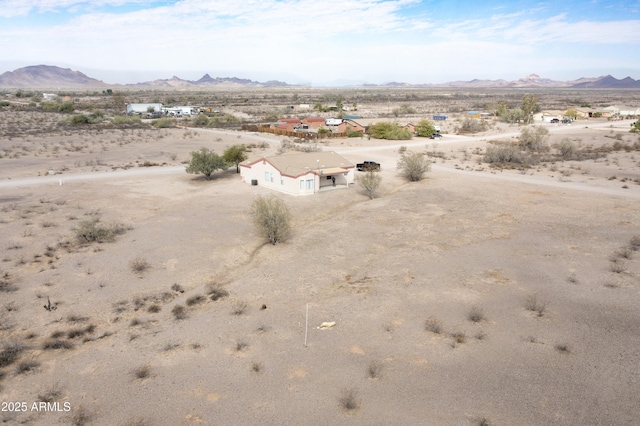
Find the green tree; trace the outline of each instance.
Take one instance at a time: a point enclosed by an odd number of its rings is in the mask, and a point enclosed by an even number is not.
[[[280,199],[272,195],[264,197],[260,196],[252,203],[249,212],[260,235],[266,238],[270,243],[274,245],[285,240],[289,237],[291,228],[290,224],[292,215],[284,202]]]
[[[427,137],[431,135],[432,134],[436,133],[436,130],[434,124],[430,121],[432,120],[424,119],[417,124],[416,128],[416,132],[418,136],[422,136]]]
[[[527,124],[531,122],[533,118],[533,114],[540,110],[535,94],[527,94],[523,96],[522,106],[522,110],[524,114],[524,119]]]
[[[403,153],[397,164],[397,169],[401,174],[404,177],[410,181],[418,181],[424,179],[424,174],[430,170],[430,162],[423,154],[410,151]]]
[[[156,112],[155,111],[155,107],[153,106],[148,106],[147,108],[147,112],[150,113]]]
[[[636,133],[640,132],[640,120],[636,120],[632,125],[632,127],[630,131],[630,132],[635,133]]]
[[[211,180],[211,176],[213,172],[219,169],[223,169],[228,166],[227,162],[221,157],[214,152],[204,147],[203,147],[198,151],[191,152],[191,159],[186,169],[186,173],[197,174],[201,173],[205,176],[206,180]]]
[[[378,139],[397,140],[406,140],[411,139],[412,136],[410,131],[408,129],[400,127],[398,124],[389,122],[382,122],[371,125],[368,129],[368,133],[373,137]]]
[[[579,114],[577,110],[574,108],[570,108],[564,112],[564,116],[573,119],[571,120],[576,120]]]
[[[236,168],[236,172],[239,173],[239,164],[243,161],[247,159],[246,146],[243,144],[238,144],[230,147],[225,150],[223,154],[223,158],[227,163],[231,164],[235,164]]]
[[[370,198],[370,199],[374,199],[377,194],[377,191],[381,183],[382,179],[380,173],[372,168],[369,168],[364,174],[357,177],[356,181],[358,184]]]

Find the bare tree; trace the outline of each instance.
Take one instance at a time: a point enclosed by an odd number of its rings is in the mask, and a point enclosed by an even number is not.
[[[287,239],[290,233],[290,228],[291,214],[285,203],[280,199],[272,195],[264,197],[260,196],[252,203],[250,210],[250,214],[259,233],[266,238],[274,245]]]
[[[369,167],[363,175],[357,177],[356,181],[358,184],[370,198],[370,199],[374,199],[377,193],[377,190],[381,184],[382,178],[378,172]]]
[[[397,170],[406,178],[410,181],[418,181],[424,179],[424,174],[430,170],[430,162],[423,154],[415,152],[408,151],[402,155],[397,164]]]

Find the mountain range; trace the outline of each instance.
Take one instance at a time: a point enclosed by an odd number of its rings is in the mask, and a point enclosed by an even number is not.
[[[21,68],[0,74],[0,87],[7,88],[71,88],[76,89],[105,88],[196,88],[219,87],[281,87],[290,85],[284,82],[276,81],[259,82],[235,77],[212,78],[208,73],[198,80],[185,80],[175,76],[169,79],[159,79],[151,81],[122,85],[118,84],[111,84],[89,77],[81,72],[55,66],[42,65]],[[640,88],[640,81],[629,77],[619,80],[610,75],[593,78],[582,78],[570,81],[557,81],[540,77],[536,74],[532,74],[514,81],[498,80],[484,80],[476,79],[468,81],[455,81],[439,84],[413,84],[398,82],[393,82],[382,84],[362,84],[367,87],[447,87],[470,88],[618,88]]]

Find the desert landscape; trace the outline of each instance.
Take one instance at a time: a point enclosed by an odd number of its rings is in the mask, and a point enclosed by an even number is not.
[[[516,105],[527,91],[513,89],[389,88],[349,89],[247,88],[194,91],[124,91],[110,97],[98,92],[69,92],[77,113],[119,115],[125,103],[159,101],[178,104],[209,104],[247,124],[284,116],[288,105],[330,103],[340,97],[368,124],[383,121],[414,124],[437,113],[449,114],[438,139],[385,140],[364,137],[321,139],[318,150],[335,151],[354,163],[379,161],[382,182],[373,200],[357,185],[306,196],[288,196],[242,182],[234,166],[214,173],[212,180],[184,172],[191,153],[204,146],[218,153],[242,143],[250,157],[281,154],[283,143],[304,146],[307,142],[272,134],[244,131],[238,126],[198,127],[187,117],[160,129],[150,122],[68,124],[69,114],[45,111],[28,98],[14,98],[0,109],[0,390],[3,424],[183,425],[325,424],[403,425],[640,425],[640,136],[629,131],[635,119],[582,118],[570,123],[507,124],[490,115],[476,132],[461,132],[467,110],[491,110],[498,101]],[[535,92],[541,108],[564,110],[587,102],[595,108],[618,103],[639,106],[637,90],[544,90]],[[284,201],[292,213],[292,233],[287,240],[272,246],[259,235],[248,212],[254,199],[271,194]],[[499,165],[487,162],[487,149],[518,142],[523,128],[546,128],[548,149],[533,162]],[[431,169],[420,182],[408,182],[395,168],[403,152],[418,152],[431,161]],[[102,238],[83,238],[86,226],[102,226]],[[561,146],[572,146],[571,156],[562,154]]]

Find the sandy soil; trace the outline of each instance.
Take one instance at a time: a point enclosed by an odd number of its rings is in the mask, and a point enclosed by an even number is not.
[[[335,149],[354,162],[369,159],[381,161],[383,182],[379,197],[370,201],[356,186],[300,198],[281,195],[294,214],[292,239],[276,246],[262,243],[251,223],[247,210],[255,197],[269,191],[242,183],[233,169],[218,173],[211,183],[182,171],[189,153],[203,145],[220,151],[230,144],[269,141],[266,153],[276,152],[278,138],[230,131],[178,130],[122,132],[77,136],[40,136],[1,142],[13,153],[0,159],[0,240],[2,244],[0,333],[3,353],[0,380],[3,421],[12,424],[75,424],[122,425],[237,424],[622,425],[637,424],[640,417],[640,252],[632,250],[631,238],[640,235],[640,169],[637,151],[618,151],[598,160],[541,165],[525,171],[491,169],[476,160],[490,140],[514,138],[519,129],[500,126],[483,135],[468,137],[449,134],[437,142],[418,139],[397,144],[386,141],[336,140],[324,149]],[[596,145],[611,144],[619,131],[623,142],[631,144],[627,122],[550,127],[552,144],[565,137]],[[426,180],[408,184],[395,173],[400,147],[439,154]],[[74,227],[93,218],[131,228],[111,242],[80,245],[74,239]],[[209,296],[212,283],[229,293],[215,302]],[[32,402],[55,401],[43,413],[33,409]],[[176,320],[175,306],[185,306],[185,318]],[[12,402],[27,403],[27,411],[16,411]],[[16,359],[10,362],[8,348],[18,348]],[[143,272],[135,272],[135,262],[148,265]],[[336,322],[332,328],[318,329],[322,322]],[[140,167],[146,160],[159,166]]]

